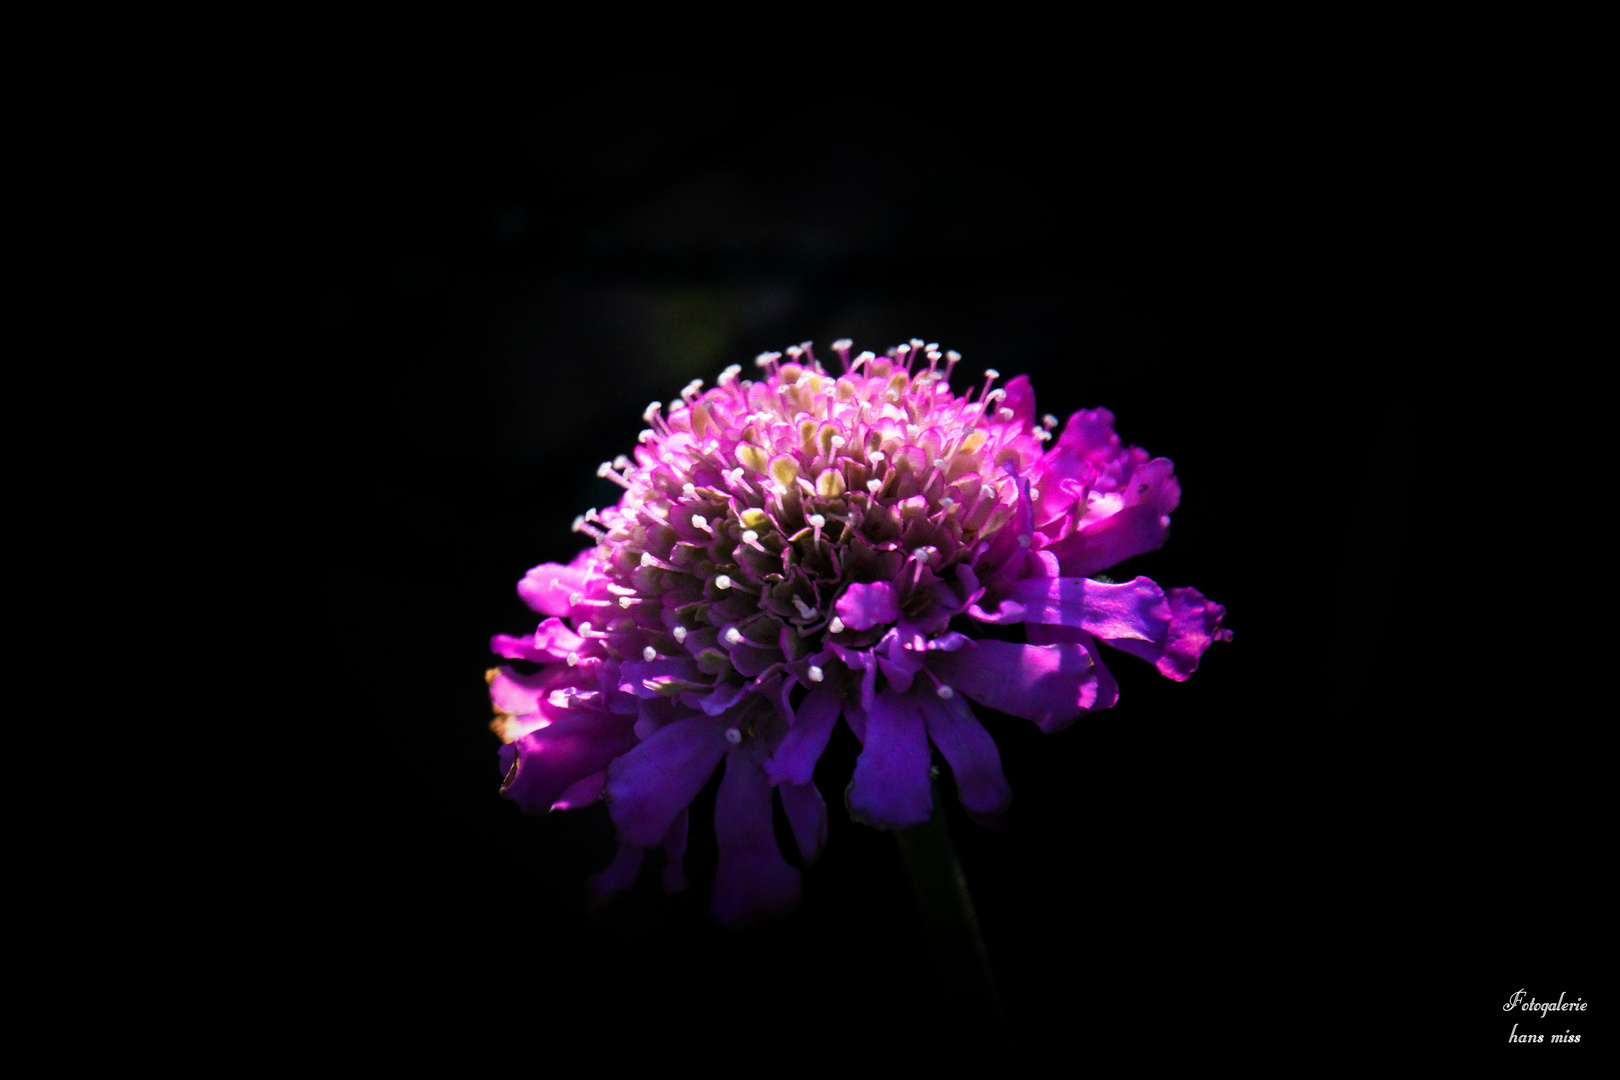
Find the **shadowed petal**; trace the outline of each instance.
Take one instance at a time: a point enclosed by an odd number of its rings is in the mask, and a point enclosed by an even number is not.
[[[928,736],[950,765],[956,783],[961,804],[971,817],[983,824],[994,824],[1010,805],[1012,794],[1003,772],[997,747],[963,698],[958,695],[942,701],[930,693],[917,698],[926,723]]]
[[[930,759],[925,724],[912,699],[885,692],[876,695],[866,716],[864,745],[845,796],[852,817],[874,827],[896,829],[927,821],[933,812],[929,773]],[[941,655],[958,656],[970,650]]]
[[[811,782],[815,765],[826,746],[843,706],[841,687],[829,685],[819,685],[812,689],[797,711],[793,725],[784,736],[773,754],[764,764],[772,784],[807,784]]]
[[[761,765],[763,749],[755,739],[747,746],[736,746],[729,752],[715,807],[715,828],[719,859],[712,895],[712,914],[725,923],[739,925],[789,913],[798,903],[801,873],[785,860],[775,838],[770,784]]]
[[[802,858],[806,867],[814,863],[827,839],[828,817],[826,805],[816,785],[812,782],[803,784],[784,783],[778,787],[782,803]]]
[[[868,584],[852,583],[835,604],[835,610],[846,626],[855,630],[862,630],[896,621],[900,615],[898,600],[894,587],[885,581]]]
[[[726,720],[697,714],[661,728],[610,765],[604,794],[622,842],[645,848],[661,843],[679,813],[687,807],[706,783],[726,751]]]

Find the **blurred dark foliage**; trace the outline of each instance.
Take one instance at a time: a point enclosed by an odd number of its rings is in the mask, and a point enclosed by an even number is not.
[[[1427,250],[1419,209],[1433,195],[1404,163],[1420,150],[1341,107],[1187,99],[1153,106],[1130,87],[1103,96],[1054,80],[1018,93],[962,85],[912,94],[780,97],[683,83],[548,85],[473,101],[383,87],[336,105],[312,138],[308,171],[322,211],[305,281],[320,340],[312,375],[327,411],[321,630],[343,659],[329,702],[296,721],[352,762],[359,812],[337,832],[333,874],[308,904],[344,930],[319,949],[334,990],[408,1006],[390,1015],[513,1067],[568,1042],[711,1046],[728,1039],[833,1047],[876,1025],[896,1054],[966,1044],[1197,1043],[1231,1026],[1217,1000],[1313,986],[1403,919],[1388,892],[1424,863],[1400,817],[1431,806],[1400,757],[1431,674],[1410,661],[1408,517],[1426,489],[1415,443],[1419,390],[1434,357],[1408,332],[1424,300],[1411,267]],[[1120,704],[1052,738],[1008,717],[990,717],[1016,800],[999,831],[948,813],[1005,1003],[1005,1028],[960,1009],[939,987],[892,838],[849,823],[840,796],[856,746],[841,735],[820,776],[834,820],[827,853],[806,875],[802,910],[780,925],[734,934],[707,922],[702,891],[666,899],[652,883],[596,913],[586,909],[582,884],[615,850],[603,807],[533,819],[501,800],[483,678],[489,635],[533,627],[513,588],[528,566],[573,556],[572,517],[618,496],[594,466],[632,447],[645,404],[770,348],[847,336],[876,351],[916,336],[963,352],[962,373],[1030,374],[1041,412],[1108,406],[1124,439],[1174,460],[1185,493],[1168,546],[1113,573],[1196,587],[1227,606],[1236,641],[1215,647],[1191,682],[1175,685],[1119,654]],[[696,820],[692,862],[700,880],[714,841]]]

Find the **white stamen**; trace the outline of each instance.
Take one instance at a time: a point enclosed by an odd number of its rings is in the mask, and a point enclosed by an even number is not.
[[[954,690],[948,685],[944,684],[940,684],[936,690],[937,697],[943,700],[950,700],[954,695]]]
[[[726,632],[724,636],[726,641],[732,645],[736,645],[740,644],[744,641],[744,637],[736,627],[731,627]]]
[[[656,439],[656,432],[650,429],[644,429],[638,434],[637,441],[643,443],[649,442]]]
[[[810,665],[807,673],[810,681],[818,683],[824,680],[824,672],[821,667],[814,665]]]
[[[658,560],[650,553],[644,552],[641,557],[640,561],[640,565],[644,567],[652,567],[657,565]]]
[[[800,617],[804,619],[809,619],[814,617],[815,613],[814,609],[810,608],[802,599],[794,595],[791,599],[796,608]]]
[[[688,632],[687,628],[682,625],[677,625],[672,628],[671,632],[677,642],[683,644],[687,636]]]
[[[835,435],[830,440],[830,444],[835,452],[845,446],[847,441],[842,435]]]
[[[628,609],[637,601],[637,597],[627,596],[621,596],[619,599],[619,606],[623,609]]]
[[[988,379],[993,380],[1000,377],[999,371],[993,368],[986,368],[984,374]]]
[[[1008,421],[1013,419],[1015,415],[1013,408],[1003,407],[998,410],[997,415],[1000,420],[1004,421]]]
[[[869,459],[873,464],[880,463],[886,459],[886,456],[884,452],[880,450],[873,450],[869,456]]]
[[[740,366],[733,364],[725,368],[717,380],[718,385],[724,385],[738,376],[742,370]]]
[[[945,469],[949,467],[949,462],[942,458],[935,458],[932,463],[935,468],[941,469]]]
[[[592,622],[586,621],[580,623],[577,631],[578,635],[583,637],[588,635],[593,631]]]
[[[1042,417],[1042,423],[1045,428],[1049,430],[1055,428],[1058,423],[1058,419],[1053,414],[1044,414]]]
[[[825,527],[826,523],[825,517],[820,514],[812,514],[807,516],[806,521],[815,528],[819,529]]]
[[[841,351],[846,350],[852,347],[853,343],[852,339],[844,338],[833,342],[831,346],[834,351]]]
[[[742,738],[742,734],[738,728],[728,728],[725,732],[725,737],[728,742],[733,745],[741,744]]]
[[[829,632],[835,634],[844,632],[845,626],[840,617],[835,615],[831,621],[828,628]]]
[[[876,494],[881,488],[883,484],[883,480],[874,478],[868,481],[866,485],[870,492]]]
[[[569,667],[577,666],[580,658],[578,652],[570,652],[567,656],[567,663]]]
[[[705,516],[694,514],[691,519],[692,527],[702,530],[713,533]]]
[[[716,587],[723,590],[732,588],[732,579],[727,575],[721,574],[714,577],[714,583]]]
[[[682,486],[682,493],[689,498],[695,495],[695,487],[693,483],[689,482],[685,482]]]
[[[642,654],[645,661],[650,662],[656,658],[657,654],[655,649],[651,645],[644,647]]]
[[[662,407],[662,402],[654,401],[647,406],[642,415],[644,422],[648,424],[652,424],[659,411]]]

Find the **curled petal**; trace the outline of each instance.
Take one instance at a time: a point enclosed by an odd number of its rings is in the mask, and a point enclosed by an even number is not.
[[[1191,588],[1172,588],[1165,593],[1170,614],[1169,625],[1162,636],[1153,640],[1124,639],[1107,641],[1112,646],[1153,663],[1162,675],[1177,681],[1185,681],[1197,668],[1203,654],[1213,642],[1230,640],[1233,632],[1220,626],[1226,608],[1208,600],[1198,590]]]
[[[1063,625],[1081,629],[1111,642],[1118,639],[1161,640],[1170,627],[1172,612],[1162,589],[1148,578],[1140,576],[1127,583],[1104,583],[1081,577],[1030,578],[1011,583],[1005,591],[1024,607],[1024,618],[1031,622]]]

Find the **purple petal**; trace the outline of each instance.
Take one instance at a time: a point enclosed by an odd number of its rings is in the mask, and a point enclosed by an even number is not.
[[[925,724],[912,699],[885,692],[876,695],[866,716],[864,745],[845,796],[852,818],[879,828],[897,829],[927,821],[932,813],[932,794],[930,784],[930,758]],[[961,656],[969,650],[945,655]]]
[[[783,806],[805,866],[813,865],[826,842],[828,830],[828,815],[826,805],[816,785],[812,782],[801,784],[787,783],[778,787]]]
[[[729,752],[715,807],[715,828],[719,859],[713,888],[712,910],[717,919],[734,926],[790,912],[799,903],[800,872],[785,861],[775,838],[770,784],[760,763],[764,748],[754,739],[748,745],[735,747]]]
[[[1198,590],[1190,588],[1171,588],[1166,595],[1170,615],[1169,626],[1160,638],[1149,641],[1131,639],[1107,640],[1108,645],[1154,663],[1161,674],[1177,681],[1185,681],[1197,668],[1203,654],[1213,642],[1230,640],[1233,632],[1220,626],[1225,607],[1207,600]]]
[[[1169,628],[1171,612],[1162,589],[1148,578],[1140,576],[1127,583],[1103,583],[1080,577],[1030,578],[1011,583],[1005,591],[1025,607],[1025,619],[1030,622],[1063,625],[1078,628],[1111,641],[1118,639],[1160,640]]]
[[[926,724],[927,734],[949,764],[956,782],[960,802],[971,817],[983,824],[993,825],[1010,805],[1012,793],[1003,772],[996,744],[960,695],[942,701],[931,694],[924,694],[918,699]]]
[[[868,584],[852,583],[834,605],[837,615],[847,627],[857,630],[863,630],[893,622],[899,618],[900,612],[897,596],[893,586],[885,581]]]
[[[772,784],[810,784],[816,764],[825,748],[844,704],[840,687],[824,685],[814,686],[797,711],[793,725],[779,743],[773,756],[764,764]]]
[[[647,848],[661,843],[678,814],[687,807],[704,786],[728,748],[724,732],[730,721],[696,714],[662,728],[609,765],[605,797],[622,842]]]
[[[1026,645],[989,639],[978,641],[974,648],[927,654],[929,666],[940,680],[973,700],[1007,714],[1030,719],[1047,732],[1059,730],[1087,710],[1096,699],[1097,685],[1093,662],[1087,650],[1079,644]]]
[[[682,810],[677,816],[664,840],[664,848],[666,861],[662,874],[662,883],[666,894],[681,891],[688,887],[683,864],[687,838],[689,816],[687,810]]]
[[[595,710],[578,709],[540,730],[530,733],[503,748],[503,762],[509,770],[501,793],[535,814],[549,811],[572,786],[596,773],[636,745],[633,718]]]
[[[590,879],[587,888],[589,895],[600,901],[631,888],[635,884],[642,862],[643,854],[642,849],[627,845],[620,845],[618,853],[608,867]]]

